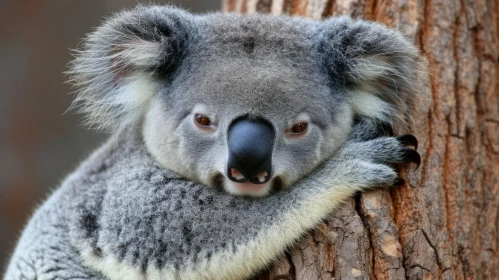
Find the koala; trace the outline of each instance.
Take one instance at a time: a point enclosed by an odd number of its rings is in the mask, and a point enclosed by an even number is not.
[[[420,163],[416,138],[409,134],[393,137],[393,131],[407,131],[413,99],[417,92],[416,72],[420,59],[417,49],[398,32],[375,23],[341,17],[321,21],[285,16],[223,14],[219,13],[196,15],[168,6],[139,6],[134,9],[117,13],[87,37],[70,66],[70,80],[77,89],[73,108],[83,112],[88,126],[112,132],[112,136],[73,172],[33,215],[18,242],[4,279],[248,279],[269,265],[307,232],[327,217],[343,201],[359,190],[402,184],[392,165],[400,163]]]

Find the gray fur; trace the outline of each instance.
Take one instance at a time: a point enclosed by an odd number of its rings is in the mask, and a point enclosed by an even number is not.
[[[376,24],[344,18],[332,18],[321,22],[297,18],[256,15],[210,14],[197,16],[169,7],[141,7],[115,15],[88,37],[72,64],[71,79],[78,88],[75,106],[87,114],[88,123],[97,127],[114,130],[114,136],[78,168],[34,215],[20,240],[7,271],[6,279],[38,278],[83,279],[246,279],[270,263],[290,245],[329,214],[344,199],[359,190],[394,184],[397,175],[388,164],[408,161],[408,149],[396,138],[384,137],[395,126],[404,126],[408,120],[415,81],[413,71],[417,66],[418,57],[413,47],[398,33]],[[218,182],[227,161],[226,137],[230,121],[243,115],[266,118],[277,131],[273,154],[276,177],[283,179],[283,189],[259,198],[232,196],[228,182]],[[209,132],[199,130],[193,125],[192,116],[200,111],[212,117],[217,125]],[[309,131],[298,139],[285,135],[290,123],[305,117],[309,123]]]
[[[179,279],[188,279],[185,271],[194,270],[199,279],[245,279],[269,263],[311,227],[325,217],[344,198],[361,189],[392,185],[396,177],[394,170],[386,164],[404,161],[403,154],[404,147],[395,138],[385,137],[363,142],[353,142],[342,147],[335,156],[288,191],[284,191],[261,199],[252,199],[219,193],[179,177],[158,165],[145,149],[137,127],[131,126],[121,131],[95,153],[63,183],[62,187],[39,209],[25,231],[11,262],[6,279],[18,279],[29,274],[31,269],[40,277],[53,277],[58,276],[62,279],[72,279],[82,275],[98,279],[97,272],[85,267],[77,252],[89,252],[96,260],[113,255],[122,263],[137,270],[137,275],[144,275],[154,269],[164,269]],[[218,254],[225,253],[229,255],[244,251],[251,240],[272,244],[277,236],[266,236],[266,230],[281,222],[284,215],[296,216],[296,224],[291,228],[292,238],[284,241],[280,251],[266,250],[253,252],[255,259],[233,260],[219,260]],[[222,262],[226,271],[212,270],[202,261]],[[339,197],[324,204],[319,197]],[[315,207],[325,207],[324,212],[316,214]],[[120,279],[110,274],[109,279]],[[245,272],[250,274],[238,274],[239,270]],[[306,215],[305,221],[299,216]]]

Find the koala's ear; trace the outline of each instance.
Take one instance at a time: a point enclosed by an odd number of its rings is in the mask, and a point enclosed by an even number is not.
[[[91,33],[84,41],[81,49],[75,51],[75,59],[71,62],[69,72],[70,82],[77,88],[76,92],[77,96],[71,108],[76,108],[85,115],[87,124],[98,129],[114,129],[123,122],[137,117],[143,114],[150,100],[158,91],[158,76],[165,77],[175,69],[182,57],[191,25],[191,15],[181,10],[168,7],[150,6],[139,6],[133,10],[121,12],[106,20],[104,24]]]
[[[417,71],[421,70],[421,59],[416,48],[400,33],[375,23],[364,21],[355,21],[346,17],[328,19],[321,24],[318,46],[321,59],[330,75],[334,86],[346,89],[348,97],[355,114],[361,118],[367,117],[377,122],[382,122],[398,128],[404,128],[410,120],[410,112],[411,102],[418,91],[417,84]]]

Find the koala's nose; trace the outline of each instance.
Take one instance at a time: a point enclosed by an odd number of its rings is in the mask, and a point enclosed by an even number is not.
[[[275,137],[275,131],[271,124],[264,120],[254,120],[246,118],[241,118],[234,121],[229,128],[228,135],[228,147],[229,155],[227,167],[227,176],[231,181],[243,183],[249,180],[251,183],[258,184],[266,183],[271,178],[272,166],[272,156]]]

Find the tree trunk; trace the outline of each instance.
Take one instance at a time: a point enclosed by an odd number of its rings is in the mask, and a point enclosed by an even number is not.
[[[499,95],[499,4],[492,0],[335,0],[224,0],[224,10],[246,13],[262,13],[299,15],[319,19],[324,17],[346,14],[356,18],[374,20],[399,29],[413,39],[429,63],[429,73],[415,73],[426,87],[418,98],[413,114],[415,124],[412,131],[420,141],[419,151],[424,161],[418,170],[401,170],[407,182],[403,187],[370,191],[350,200],[334,213],[329,221],[320,225],[269,270],[261,274],[260,279],[495,279],[499,279]]]

